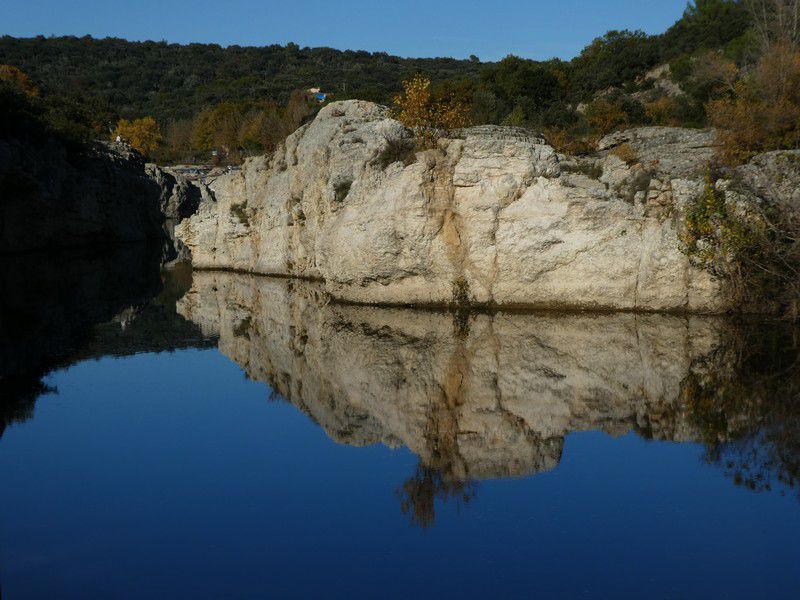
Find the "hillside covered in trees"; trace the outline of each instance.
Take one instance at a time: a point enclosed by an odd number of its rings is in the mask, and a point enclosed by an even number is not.
[[[578,152],[594,137],[622,127],[640,124],[704,126],[711,122],[721,125],[740,116],[734,107],[748,84],[752,94],[756,83],[744,81],[763,55],[764,24],[753,18],[752,4],[791,6],[795,0],[697,0],[689,4],[682,17],[665,33],[651,37],[639,31],[611,31],[593,41],[573,60],[534,61],[510,55],[497,63],[442,58],[406,59],[381,53],[287,46],[248,47],[195,44],[189,45],[71,37],[18,39],[6,36],[0,39],[0,63],[22,70],[45,96],[57,96],[71,103],[92,102],[98,130],[114,131],[118,120],[152,117],[152,121],[127,121],[115,131],[136,135],[136,127],[147,127],[150,154],[161,161],[207,160],[212,149],[228,148],[234,161],[249,153],[265,152],[314,113],[318,104],[301,91],[318,86],[334,100],[360,98],[389,104],[404,82],[417,74],[431,81],[432,101],[459,101],[469,108],[469,122],[515,125],[546,131],[551,142],[567,151]],[[781,48],[794,52],[796,32],[781,42]],[[709,105],[729,100],[710,112]],[[787,90],[773,91],[783,99]],[[788,59],[774,56],[773,64]]]
[[[205,108],[223,101],[250,101],[269,100],[285,104],[294,90],[319,87],[341,98],[355,97],[383,102],[399,89],[399,82],[418,71],[438,81],[465,76],[477,76],[481,69],[479,63],[446,58],[426,59],[403,59],[385,54],[359,51],[341,51],[329,48],[300,48],[295,44],[260,47],[222,46],[214,44],[179,45],[162,42],[132,42],[115,38],[97,39],[90,37],[42,37],[19,39],[6,36],[0,38],[0,62],[18,67],[46,88],[71,93],[86,93],[107,103],[127,118],[149,115],[162,123],[193,116]]]

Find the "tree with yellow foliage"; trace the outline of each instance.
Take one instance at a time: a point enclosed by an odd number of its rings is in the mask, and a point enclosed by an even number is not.
[[[755,67],[741,75],[730,95],[711,101],[706,108],[709,119],[719,130],[720,158],[727,164],[738,164],[747,160],[755,154],[772,150],[800,148],[800,52],[790,46],[775,44],[766,50]]]
[[[134,148],[147,156],[157,150],[162,140],[162,135],[160,127],[153,117],[148,117],[150,116],[130,121],[126,119],[119,120],[116,128],[112,134],[112,139],[119,136],[129,143]]]
[[[470,109],[466,104],[452,97],[438,101],[434,100],[430,90],[431,80],[419,74],[402,83],[404,92],[396,96],[393,101],[392,116],[413,132],[416,144],[421,149],[433,148],[441,134],[450,130],[462,128],[468,125]]]
[[[614,102],[606,98],[599,98],[590,104],[586,112],[586,119],[590,126],[595,129],[601,137],[616,130],[625,128],[630,125],[629,115],[623,109],[619,102]]]
[[[39,93],[36,87],[25,73],[19,69],[13,66],[5,64],[0,64],[0,81],[8,83],[13,87],[21,91],[29,97],[36,97]]]

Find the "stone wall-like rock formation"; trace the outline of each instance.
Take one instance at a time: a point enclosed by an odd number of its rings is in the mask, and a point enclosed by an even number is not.
[[[539,137],[519,129],[489,126],[471,128],[440,142],[439,149],[410,156],[392,155],[408,133],[377,104],[348,100],[326,106],[313,121],[290,136],[274,155],[249,159],[242,169],[208,183],[212,196],[201,204],[197,214],[176,227],[176,235],[190,250],[195,268],[218,268],[322,280],[325,291],[340,300],[368,304],[434,305],[465,303],[483,305],[717,313],[728,308],[720,284],[707,273],[693,268],[681,251],[678,237],[684,204],[702,191],[704,171],[714,151],[714,132],[652,127],[619,133],[602,140],[595,155],[579,159],[560,156]]]
[[[525,475],[554,468],[560,460],[565,436],[573,431],[600,430],[618,436],[635,429],[645,437],[670,440],[696,440],[702,437],[687,420],[683,384],[698,359],[718,349],[725,324],[715,317],[620,314],[592,315],[519,314],[473,315],[467,324],[458,324],[449,313],[329,304],[315,283],[219,272],[194,272],[192,289],[178,302],[178,313],[199,325],[205,335],[219,337],[219,350],[241,366],[250,379],[267,382],[276,392],[310,416],[336,441],[353,445],[381,443],[394,447],[402,444],[418,455],[425,466],[441,470],[448,479],[463,480]]]
[[[167,239],[163,262],[187,262],[191,259],[189,252],[181,241],[175,238],[175,226],[183,220],[195,214],[202,200],[209,197],[209,191],[201,181],[191,181],[172,168],[164,168],[154,164],[145,164],[144,169],[145,174],[156,184],[159,191],[158,200],[159,209],[163,218],[163,231]]]
[[[144,160],[134,153],[128,154],[110,146],[100,146],[88,152],[70,151],[54,138],[33,140],[10,137],[0,140],[0,254],[51,248],[87,245],[99,243],[138,241],[163,238],[163,219],[158,202],[160,190],[155,182],[144,174]]]

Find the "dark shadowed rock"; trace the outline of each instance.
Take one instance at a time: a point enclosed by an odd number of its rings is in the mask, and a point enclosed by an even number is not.
[[[89,148],[69,148],[54,137],[34,137],[0,136],[0,254],[12,254],[36,250],[161,239],[165,243],[164,260],[171,260],[180,254],[171,242],[174,225],[182,219],[193,214],[200,202],[201,189],[178,175],[167,172],[153,165],[147,165],[140,154],[124,143],[98,143]]]
[[[0,254],[15,253],[40,249],[78,246],[102,243],[143,241],[150,239],[163,239],[163,217],[159,207],[160,190],[158,184],[145,174],[143,160],[139,154],[118,145],[98,145],[84,152],[69,151],[55,138],[39,139],[0,138]]]

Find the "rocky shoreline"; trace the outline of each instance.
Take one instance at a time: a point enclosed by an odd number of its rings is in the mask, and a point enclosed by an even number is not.
[[[218,269],[320,280],[326,293],[337,301],[379,305],[445,306],[645,311],[719,314],[731,307],[720,280],[693,266],[681,250],[679,237],[686,203],[701,194],[715,145],[714,131],[651,127],[615,133],[600,141],[596,154],[576,159],[559,154],[540,137],[520,129],[492,126],[469,128],[440,141],[437,150],[398,152],[408,145],[407,131],[380,106],[360,100],[328,104],[313,121],[292,134],[273,155],[248,159],[241,170],[222,175],[208,184],[208,193],[195,214],[176,226],[176,237],[186,246],[196,269]],[[764,179],[798,181],[800,160],[782,161],[786,154],[796,159],[800,153],[763,154],[735,172],[736,183],[757,201],[760,197],[796,203],[796,187],[773,184]]]

